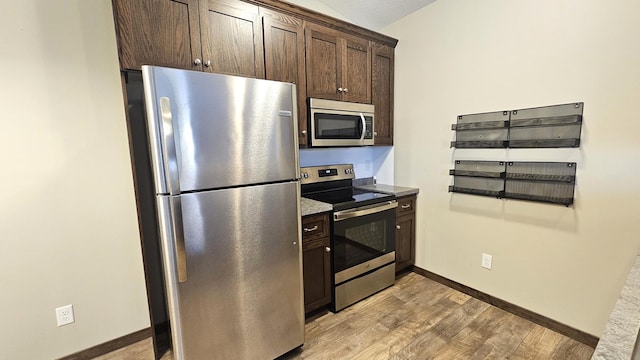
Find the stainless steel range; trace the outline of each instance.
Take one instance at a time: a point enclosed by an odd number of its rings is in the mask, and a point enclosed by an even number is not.
[[[338,311],[393,284],[395,280],[395,224],[397,203],[393,195],[364,191],[352,188],[352,179],[356,178],[352,164],[342,164],[301,168],[301,179],[302,196],[331,204],[333,205],[331,250],[332,248],[333,301],[332,310]]]

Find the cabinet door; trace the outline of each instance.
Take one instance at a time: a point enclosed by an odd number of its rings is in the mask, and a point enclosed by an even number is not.
[[[396,272],[401,271],[413,265],[415,260],[415,213],[397,218],[396,221]]]
[[[372,71],[372,102],[375,107],[374,140],[375,145],[393,145],[393,119],[394,77],[394,49],[387,46],[376,44],[373,48]]]
[[[194,64],[194,60],[201,57],[201,44],[198,14],[198,0],[113,0],[114,12],[117,31],[121,69],[140,70],[142,65],[153,65],[194,70],[201,70],[203,66]]]
[[[396,272],[399,272],[413,265],[415,261],[415,236],[416,202],[417,198],[415,194],[397,198],[398,206],[396,212]]]
[[[300,146],[305,147],[307,143],[307,119],[306,96],[306,84],[304,56],[304,33],[302,20],[270,10],[260,8],[260,13],[263,17],[264,39],[265,71],[266,79],[295,83],[297,88],[298,106],[298,134]]]
[[[201,29],[203,62],[205,71],[259,78],[264,78],[264,57],[262,23],[257,6],[237,0],[200,0],[200,25]]]
[[[343,100],[352,102],[371,103],[371,49],[368,41],[357,39],[345,39],[344,42],[343,70],[342,84],[343,90]]]
[[[305,242],[303,240],[303,268],[304,290],[304,302],[305,312],[307,313],[330,303],[331,301],[331,293],[330,256],[330,247],[329,237],[319,239]]]
[[[342,66],[339,60],[342,56],[341,41],[337,36],[321,32],[308,27],[305,31],[306,41],[306,59],[307,81],[307,96],[311,97],[335,100],[342,100],[342,93],[337,89],[342,87]]]

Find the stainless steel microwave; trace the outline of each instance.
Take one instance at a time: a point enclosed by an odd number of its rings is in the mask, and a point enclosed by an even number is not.
[[[374,145],[374,105],[312,98],[309,98],[309,113],[310,143],[312,147],[364,146],[369,145]]]

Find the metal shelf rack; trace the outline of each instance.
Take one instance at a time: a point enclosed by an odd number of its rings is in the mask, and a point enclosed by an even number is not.
[[[450,170],[449,174],[454,176],[454,184],[448,188],[450,192],[454,192],[503,198],[525,200],[558,204],[568,206],[573,204],[576,174],[576,162],[520,162],[488,161],[456,160],[454,169]]]
[[[457,123],[452,125],[452,130],[456,131],[456,140],[451,142],[451,147],[460,148],[567,148],[580,146],[583,109],[583,102],[515,110],[463,115],[458,116]]]

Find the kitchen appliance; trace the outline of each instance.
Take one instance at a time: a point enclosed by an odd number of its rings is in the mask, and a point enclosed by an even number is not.
[[[310,143],[312,147],[349,146],[357,146],[374,145],[374,105],[312,98],[309,98],[309,117],[311,134]]]
[[[143,65],[142,72],[152,167],[171,335],[175,359],[272,359],[302,345],[304,340],[304,322],[301,247],[301,225],[295,84]]]
[[[397,203],[393,195],[365,191],[352,188],[352,183],[355,173],[352,164],[305,167],[301,169],[302,195],[308,198],[332,204],[333,208],[331,249],[332,255],[333,310],[338,311],[385,288],[393,285],[395,278],[395,228]]]

